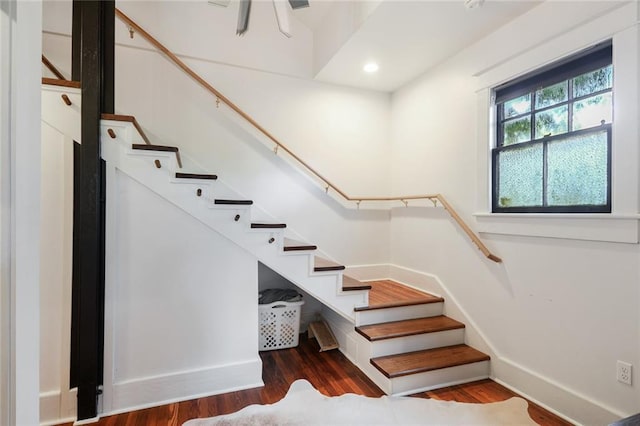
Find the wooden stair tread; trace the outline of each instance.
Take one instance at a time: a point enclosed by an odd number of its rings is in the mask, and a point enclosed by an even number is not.
[[[151,144],[132,144],[132,149],[137,150],[144,150],[164,152],[179,152],[179,148],[174,146],[153,145]]]
[[[254,229],[271,229],[286,228],[286,224],[278,223],[251,223],[251,228]]]
[[[131,123],[136,129],[146,144],[151,145],[151,142],[142,128],[134,116],[129,115],[115,114],[101,113],[101,120],[107,120],[127,122]]]
[[[308,337],[311,338],[315,337],[320,347],[320,352],[335,349],[339,347],[338,341],[336,339],[327,323],[324,321],[316,321],[310,323],[308,327]]]
[[[284,244],[283,251],[295,251],[316,250],[317,246],[286,238],[284,240]]]
[[[371,364],[375,366],[382,374],[389,378],[394,378],[412,374],[420,373],[478,362],[491,360],[488,355],[466,345],[457,345],[386,356],[371,359]]]
[[[444,331],[465,328],[464,324],[446,316],[440,315],[441,316],[428,317],[368,325],[356,327],[356,331],[370,341],[376,341],[400,337]]]
[[[241,200],[221,199],[215,199],[213,204],[224,205],[252,205],[254,201],[250,200]]]
[[[368,282],[371,286],[369,294],[369,305],[366,307],[361,307],[355,308],[355,311],[362,311],[424,304],[433,303],[441,303],[445,299],[409,287],[390,280],[380,280]]]
[[[372,286],[367,283],[362,282],[356,279],[346,275],[343,275],[342,290],[347,291],[370,290]]]
[[[336,263],[316,256],[314,263],[314,271],[316,272],[333,271],[337,271],[344,270],[345,266]]]
[[[202,174],[188,173],[176,172],[175,175],[176,178],[185,179],[191,179],[212,180],[217,180],[217,175],[213,174]]]
[[[170,152],[175,153],[177,163],[179,168],[182,168],[182,163],[178,147],[173,146],[155,145],[147,143],[145,144],[132,144],[132,149],[137,150],[149,151],[164,152]],[[144,141],[147,141],[146,136]],[[104,116],[107,114],[103,114],[103,118]]]
[[[61,79],[49,78],[43,77],[42,80],[42,84],[49,85],[53,85],[62,87],[75,88],[80,89],[82,84],[78,81],[65,80]]]

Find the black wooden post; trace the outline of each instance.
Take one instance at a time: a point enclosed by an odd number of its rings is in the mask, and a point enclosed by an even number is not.
[[[104,325],[104,235],[105,218],[104,199],[105,193],[104,168],[100,153],[100,118],[102,112],[113,113],[114,93],[114,1],[74,0],[73,17],[73,52],[72,77],[82,82],[82,145],[76,145],[74,156],[74,224],[71,380],[72,386],[77,386],[77,420],[97,417],[97,400],[103,379]]]

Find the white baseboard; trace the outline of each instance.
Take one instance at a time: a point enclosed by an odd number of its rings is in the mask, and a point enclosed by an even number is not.
[[[351,276],[351,277],[361,281],[371,281],[381,279],[385,279],[389,277],[389,268],[390,264],[377,264],[373,265],[356,265],[348,266],[345,270],[345,274]]]
[[[467,343],[491,355],[491,378],[501,384],[574,424],[608,424],[626,415],[617,410],[557,382],[551,378],[527,368],[504,356],[488,337],[469,316],[445,284],[435,275],[392,264],[383,264],[379,265],[360,265],[348,268],[348,271],[354,270],[354,277],[362,279],[390,279],[445,298],[445,314],[466,324]]]
[[[49,391],[40,393],[39,399],[40,413],[40,426],[47,426],[73,422],[76,417],[76,389],[68,390],[68,394],[63,398],[62,391]]]
[[[241,390],[264,386],[262,379],[262,363],[260,357],[242,362],[158,376],[141,378],[114,384],[110,390],[112,403],[110,408],[105,407],[105,411],[100,415],[105,416],[187,400]],[[105,388],[105,396],[109,389]]]
[[[492,361],[493,373],[492,379],[564,419],[576,425],[603,425],[608,424],[627,416],[617,410],[554,381],[553,379],[546,377],[504,357],[500,357]]]

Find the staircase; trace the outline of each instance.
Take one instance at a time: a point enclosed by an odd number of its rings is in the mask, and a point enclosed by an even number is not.
[[[149,144],[132,116],[107,115],[103,117],[101,130],[103,159],[119,171],[123,172],[174,204],[249,252],[260,261],[347,319],[353,321],[355,316],[354,307],[368,306],[368,285],[343,274],[345,267],[319,254],[316,246],[304,242],[283,223],[276,221],[253,205],[253,201],[235,191],[215,175],[199,170],[184,170],[183,165],[193,163],[175,147]]]
[[[368,375],[386,393],[392,395],[405,395],[445,386],[477,380],[489,377],[489,356],[464,344],[464,324],[442,314],[445,299],[422,292],[392,281],[372,281],[369,306],[356,308],[356,324],[355,331],[360,338],[359,363],[364,365]]]
[[[409,394],[428,389],[485,378],[489,376],[489,356],[464,344],[464,324],[442,315],[444,299],[389,281],[367,283],[344,274],[345,266],[319,255],[317,246],[301,241],[286,225],[270,218],[253,205],[253,201],[235,191],[216,176],[187,165],[188,171],[183,170],[183,165],[192,163],[181,154],[178,147],[153,145],[133,116],[103,115],[101,130],[103,159],[111,166],[108,173],[123,172],[252,254],[260,261],[323,303],[339,316],[339,320],[348,323],[359,339],[356,363],[387,394]],[[60,101],[62,92],[69,92],[69,88],[52,87],[47,94],[47,109],[61,109],[62,113],[46,113],[46,119],[51,125],[73,137],[79,131],[73,127],[74,117],[79,115],[81,98],[73,93],[72,105]]]

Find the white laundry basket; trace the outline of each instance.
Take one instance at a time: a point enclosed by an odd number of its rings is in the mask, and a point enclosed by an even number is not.
[[[299,341],[299,337],[301,306],[304,304],[304,301],[291,302],[277,301],[272,303],[259,305],[259,350],[262,351],[289,348],[298,346]]]

